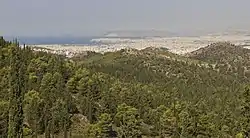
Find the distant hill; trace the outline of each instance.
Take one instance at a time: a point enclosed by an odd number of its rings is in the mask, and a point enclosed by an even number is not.
[[[228,42],[217,42],[219,43],[214,43],[209,45],[206,47],[201,48],[186,55],[189,57],[194,58],[199,60],[215,62],[229,62],[238,59],[243,59],[248,60],[250,55],[250,49],[246,49],[240,46],[237,46]]]
[[[218,43],[214,43],[206,47],[197,50],[192,52],[187,55],[189,58],[198,60],[209,63],[216,70],[220,73],[225,74],[229,74],[234,75],[241,79],[245,81],[249,81],[250,75],[250,49],[246,49],[240,46],[237,46],[232,44],[228,42],[220,42]]]
[[[104,37],[165,37],[176,36],[177,34],[172,32],[166,31],[150,30],[130,30],[126,31],[111,31],[104,34]]]
[[[115,52],[107,53],[103,55],[97,54],[93,54],[85,58],[80,59],[81,62],[85,64],[83,66],[95,72],[101,72],[109,74],[126,82],[139,82],[147,84],[150,83],[156,86],[168,85],[173,86],[180,87],[176,85],[184,85],[183,88],[187,88],[187,87],[198,90],[201,87],[213,86],[217,85],[217,87],[224,85],[225,89],[227,87],[237,79],[233,76],[229,75],[225,76],[225,75],[219,73],[211,68],[205,66],[201,66],[193,60],[188,60],[190,59],[169,52],[165,49],[151,48],[147,48],[143,50],[127,49]],[[186,89],[182,89],[184,90],[179,90],[184,93],[193,92]],[[211,78],[207,77],[208,74],[215,77]],[[208,83],[213,83],[212,85]],[[197,76],[192,75],[196,74]],[[223,84],[220,82],[223,81]],[[178,81],[178,83],[175,82]]]

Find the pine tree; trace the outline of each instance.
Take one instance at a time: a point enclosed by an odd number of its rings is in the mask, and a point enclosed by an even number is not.
[[[25,115],[25,119],[29,125],[32,130],[34,131],[34,135],[32,135],[36,138],[38,137],[38,130],[39,120],[41,116],[40,115],[40,109],[39,111],[42,101],[39,93],[33,90],[28,92],[25,95],[24,104],[25,102],[24,111]]]
[[[44,121],[45,133],[45,138],[50,138],[50,133],[51,135],[50,129],[51,129],[50,125],[51,119],[51,110],[53,102],[52,100],[55,100],[52,94],[53,84],[53,80],[52,82],[53,75],[50,73],[46,73],[48,74],[45,74],[42,80],[40,89],[41,93],[41,96],[44,101],[43,114]]]
[[[112,129],[112,119],[110,115],[106,113],[102,114],[101,114],[97,123],[96,124],[92,124],[88,127],[87,132],[87,137],[95,137],[106,138],[110,138],[113,130]]]
[[[117,113],[114,118],[115,125],[117,126],[116,130],[117,132],[118,138],[123,138],[125,137],[130,138],[141,137],[141,129],[140,131],[141,125],[141,120],[137,109],[130,106],[128,106],[125,104],[120,104],[117,109]]]
[[[24,93],[26,90],[25,71],[26,67],[25,60],[25,55],[22,53],[25,48],[23,49],[20,48],[18,42],[17,44],[17,40],[11,48],[10,65],[10,75],[9,79],[10,83],[10,94],[9,103],[10,101],[9,108],[9,114],[8,133],[8,137],[11,138],[22,138],[23,136],[23,105]]]

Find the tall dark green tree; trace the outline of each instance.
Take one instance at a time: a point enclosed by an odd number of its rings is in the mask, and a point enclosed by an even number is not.
[[[44,101],[43,113],[43,117],[45,130],[45,138],[50,138],[51,130],[51,120],[52,116],[51,109],[53,104],[55,100],[55,97],[52,92],[53,86],[53,79],[52,81],[53,75],[50,73],[46,73],[48,74],[45,74],[42,80],[40,90],[41,92],[41,96]]]
[[[9,114],[8,137],[11,138],[22,138],[23,136],[23,104],[24,94],[26,90],[26,84],[25,78],[26,71],[25,54],[24,56],[23,52],[25,49],[25,47],[22,49],[16,41],[11,47],[10,50],[10,73],[9,80],[10,88],[9,107]]]
[[[24,113],[26,122],[28,123],[30,128],[33,130],[34,134],[32,136],[35,138],[39,137],[38,136],[38,134],[39,126],[38,128],[40,117],[41,117],[40,114],[41,111],[40,111],[42,100],[39,93],[33,90],[26,93],[25,95],[24,104],[25,102],[24,109]]]

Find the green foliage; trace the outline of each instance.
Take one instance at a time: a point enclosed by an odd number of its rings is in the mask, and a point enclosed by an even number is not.
[[[5,137],[7,136],[8,126],[8,112],[9,102],[2,100],[0,100],[0,137]]]
[[[37,136],[39,132],[39,121],[42,113],[41,109],[42,103],[43,102],[39,93],[35,91],[30,91],[25,94],[24,103],[24,110],[25,120],[29,127],[34,131],[34,135]]]
[[[249,71],[249,64],[250,66],[249,57],[250,50],[242,47],[243,46],[237,46],[232,44],[228,42],[219,42],[217,43],[213,43],[206,47],[193,52],[189,55],[191,58],[196,59],[210,63],[211,67],[215,69],[219,72],[223,74],[233,74],[243,81],[249,80],[250,75],[248,69]]]
[[[91,124],[89,127],[87,131],[87,135],[86,136],[90,138],[99,138],[97,137],[104,138],[109,138],[110,136],[110,134],[112,130],[112,119],[110,115],[105,113],[104,114],[100,114],[102,115],[100,116],[98,122],[95,124]]]
[[[24,134],[22,135],[27,136],[28,136],[32,134],[32,130],[28,128],[24,127],[26,128],[23,128],[23,132]]]
[[[128,106],[125,104],[120,104],[117,109],[117,113],[114,118],[114,122],[116,126],[117,136],[120,138],[126,137],[129,138],[137,137],[141,136],[141,131],[140,129],[142,121],[140,118],[139,114],[137,109],[130,106]]]
[[[110,115],[105,113],[103,114],[101,114],[100,118],[99,116],[99,120],[98,123],[97,123],[101,130],[101,136],[102,138],[106,138],[110,137],[110,133],[112,130],[112,119]]]
[[[53,137],[88,137],[92,138],[99,137],[103,138],[108,137],[181,137],[249,137],[250,100],[249,87],[242,88],[250,83],[248,71],[249,61],[249,51],[227,43],[213,44],[186,57],[177,55],[160,48],[147,48],[143,50],[125,49],[120,51],[101,54],[90,52],[85,55],[79,55],[72,59],[52,54],[41,52],[33,52],[28,48],[22,49],[17,46],[17,42],[7,42],[0,36],[0,135],[4,137],[19,137],[23,131],[23,136],[36,137],[43,135],[48,138]]]
[[[238,133],[236,136],[236,138],[244,138],[244,135],[242,133]]]
[[[25,77],[26,71],[26,65],[25,63],[26,61],[24,53],[26,48],[22,49],[20,48],[17,42],[15,42],[10,48],[10,62],[9,81],[10,88],[9,103],[9,114],[8,137],[11,138],[19,138],[23,137],[23,118],[24,118],[23,113],[22,102],[23,104],[24,95],[27,86],[26,81],[26,75]]]
[[[240,102],[242,102],[241,107],[241,115],[243,116],[242,119],[242,125],[241,123],[243,131],[245,134],[245,135],[249,136],[250,134],[250,124],[248,123],[250,120],[250,89],[248,85],[242,93],[241,97],[242,101]]]

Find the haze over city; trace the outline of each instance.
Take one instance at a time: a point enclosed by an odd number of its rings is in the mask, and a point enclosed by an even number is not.
[[[1,0],[0,9],[0,16],[1,20],[0,25],[0,34],[7,36],[62,36],[66,35],[73,36],[86,36],[101,35],[108,31],[121,30],[163,30],[173,32],[182,33],[209,32],[221,31],[229,29],[240,29],[249,30],[250,28],[249,22],[250,22],[250,8],[249,10],[250,0],[211,0],[207,1],[199,0],[190,0],[186,1],[182,0],[158,0],[154,1],[150,0],[125,0],[121,1],[113,0],[107,0],[103,1],[97,0],[25,0],[18,1],[12,0]]]

